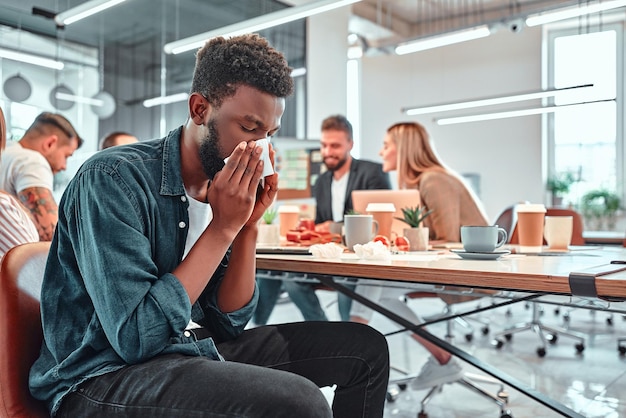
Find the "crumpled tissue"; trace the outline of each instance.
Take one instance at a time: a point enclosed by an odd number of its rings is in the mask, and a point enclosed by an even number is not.
[[[339,258],[343,252],[344,248],[336,243],[330,242],[331,243],[319,244],[315,244],[309,247],[309,250],[312,255],[317,258]]]
[[[391,252],[382,242],[378,241],[371,241],[365,244],[354,244],[354,251],[359,258],[369,260],[380,260],[387,261],[391,259]]]

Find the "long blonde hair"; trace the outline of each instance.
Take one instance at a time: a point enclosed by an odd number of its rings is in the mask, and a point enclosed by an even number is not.
[[[402,122],[390,126],[387,130],[388,135],[394,142],[396,146],[397,160],[397,168],[399,188],[416,188],[419,184],[421,175],[425,172],[430,171],[434,171],[449,172],[437,155],[430,143],[430,139],[426,130],[421,124],[414,122]]]
[[[6,137],[6,120],[2,109],[0,106],[0,154],[5,147],[7,138]]]
[[[468,192],[485,219],[487,219],[485,210],[482,203],[473,190],[466,182],[460,174],[446,166],[439,158],[435,150],[431,144],[429,136],[425,128],[420,124],[416,122],[401,122],[390,126],[387,130],[389,137],[393,140],[396,145],[397,171],[398,185],[399,189],[412,188],[418,188],[423,174],[430,171],[436,171],[445,173],[457,179]]]

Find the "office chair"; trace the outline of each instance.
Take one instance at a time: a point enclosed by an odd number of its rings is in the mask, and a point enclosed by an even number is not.
[[[30,393],[28,385],[28,377],[30,368],[39,355],[43,336],[41,324],[39,300],[42,279],[50,242],[38,242],[20,245],[9,250],[3,258],[0,270],[0,416],[11,418],[36,418],[49,416],[44,403],[33,398]]]
[[[585,339],[578,333],[559,327],[551,327],[542,323],[540,318],[541,314],[541,307],[540,302],[530,300],[529,304],[532,309],[532,315],[530,321],[517,324],[507,328],[494,336],[492,343],[498,349],[502,347],[505,342],[511,341],[513,334],[526,330],[530,330],[536,333],[540,339],[541,344],[536,350],[538,356],[543,358],[546,354],[548,344],[556,344],[559,335],[567,336],[578,341],[574,346],[578,354],[582,353],[585,348]],[[546,212],[546,216],[573,216],[573,224],[572,245],[583,245],[584,241],[582,234],[583,228],[582,217],[575,211],[568,209],[558,209],[548,208]],[[510,244],[518,244],[518,233],[516,223],[509,239]]]

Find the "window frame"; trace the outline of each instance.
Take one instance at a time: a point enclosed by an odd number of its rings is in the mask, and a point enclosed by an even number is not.
[[[625,86],[624,79],[625,75],[624,70],[625,66],[624,59],[625,32],[624,27],[626,22],[623,18],[616,22],[601,24],[588,25],[582,28],[579,22],[553,27],[549,27],[545,29],[546,48],[544,72],[544,78],[547,86],[554,86],[555,51],[554,47],[556,38],[581,34],[594,33],[610,30],[616,30],[616,96],[615,100],[616,106],[616,136],[615,140],[616,164],[616,192],[621,198],[622,202],[626,201],[626,194],[625,190],[626,184],[626,139],[624,129],[624,120],[626,116],[624,105],[624,90]],[[554,175],[556,154],[555,147],[555,115],[551,113],[545,116],[544,121],[546,144],[545,171],[546,179]]]

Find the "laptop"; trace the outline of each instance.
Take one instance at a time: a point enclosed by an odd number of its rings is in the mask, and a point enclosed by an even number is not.
[[[402,208],[420,206],[420,197],[418,189],[407,189],[405,190],[356,190],[352,191],[352,197],[353,207],[356,212],[364,214],[369,203],[393,203],[396,210],[392,225],[392,232],[394,232],[399,236],[403,235],[403,229],[408,228],[407,224],[399,220],[395,219],[397,217],[403,218]]]

